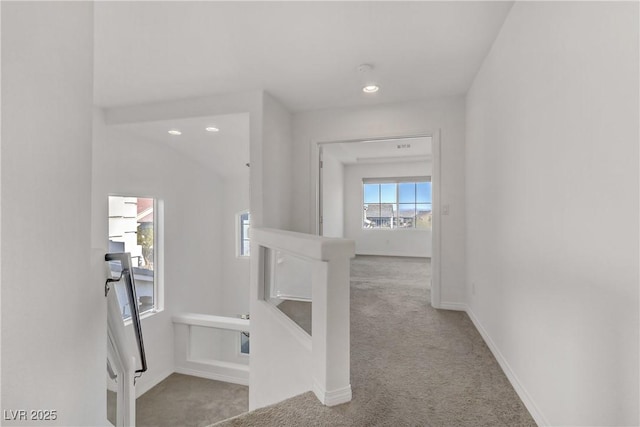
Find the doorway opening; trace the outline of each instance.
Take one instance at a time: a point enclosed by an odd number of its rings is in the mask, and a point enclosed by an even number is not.
[[[317,142],[316,230],[318,235],[352,239],[356,241],[356,254],[360,256],[377,256],[421,259],[429,264],[426,280],[432,306],[438,308],[440,304],[440,217],[439,213],[440,153],[440,141],[439,134],[426,133],[420,135],[321,142]]]

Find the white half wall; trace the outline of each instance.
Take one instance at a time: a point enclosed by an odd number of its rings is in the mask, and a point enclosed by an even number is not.
[[[639,399],[638,208],[639,32],[638,2],[516,2],[467,96],[467,241],[469,312],[539,425],[639,425]]]
[[[405,256],[418,257],[432,257],[432,230],[402,229],[363,229],[363,178],[390,178],[428,176],[432,174],[431,162],[423,161],[421,162],[355,164],[345,166],[344,183],[344,211],[345,237],[356,241],[356,254],[363,255]]]
[[[293,117],[293,177],[292,230],[315,234],[317,221],[317,142],[324,142],[431,134],[435,137],[439,129],[441,133],[441,168],[440,205],[449,205],[449,215],[441,215],[441,288],[440,301],[443,306],[456,306],[466,303],[465,240],[465,98],[460,96],[375,106],[324,110],[297,113]]]
[[[152,197],[162,201],[164,219],[160,225],[163,229],[159,234],[164,241],[163,285],[164,291],[164,310],[142,320],[142,329],[149,369],[137,383],[136,394],[141,394],[174,371],[174,353],[172,316],[177,313],[188,312],[207,314],[218,314],[223,306],[221,295],[222,267],[223,215],[220,201],[224,199],[223,181],[216,173],[178,153],[162,143],[141,139],[105,123],[101,112],[97,110],[94,116],[93,160],[93,216],[92,235],[93,247],[107,249],[108,223],[107,195],[119,195]]]
[[[104,281],[92,274],[91,226],[91,148],[93,85],[93,4],[89,2],[2,2],[2,78],[1,187],[2,195],[2,277],[2,345],[1,390],[3,410],[26,410],[26,421],[4,419],[2,425],[49,424],[53,421],[38,421],[31,418],[29,410],[56,410],[57,425],[104,425],[106,421],[106,302],[103,289]]]

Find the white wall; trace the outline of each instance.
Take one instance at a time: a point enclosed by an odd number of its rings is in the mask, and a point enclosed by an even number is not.
[[[57,425],[94,425],[106,423],[106,391],[105,370],[106,348],[106,303],[103,292],[104,281],[92,275],[90,242],[91,176],[91,127],[93,79],[93,7],[91,3],[2,2],[2,162],[1,166],[2,216],[2,410],[48,409],[57,411]],[[53,422],[23,421],[14,424],[48,425]]]
[[[638,292],[638,139],[638,3],[603,2],[516,2],[467,97],[467,247],[470,312],[538,423],[554,425],[638,425],[638,349],[639,327]]]
[[[335,237],[340,238],[344,237],[344,165],[337,159],[324,150],[323,157],[322,180],[323,202],[322,206],[323,212],[323,230],[322,235],[326,237]]]
[[[250,410],[268,405],[311,389],[309,370],[311,363],[310,349],[304,346],[287,328],[282,326],[277,310],[260,298],[260,271],[256,248],[252,243],[250,300],[251,320],[251,367],[249,397]],[[292,188],[291,159],[292,146],[291,127],[291,116],[279,102],[267,94],[264,94],[262,117],[257,117],[257,123],[263,123],[260,140],[251,145],[251,193],[252,227],[267,227],[285,229],[291,229],[291,215],[292,205],[297,205],[300,201],[291,199]]]
[[[155,121],[176,118],[249,112],[250,120],[250,203],[252,227],[262,227],[291,228],[292,185],[291,162],[292,143],[291,132],[291,116],[279,102],[266,93],[256,91],[237,94],[231,94],[118,108],[106,111],[107,122],[111,124],[123,124],[141,121]],[[250,408],[257,408],[311,388],[308,379],[307,370],[310,353],[285,331],[281,331],[276,319],[263,308],[264,301],[258,299],[258,270],[252,266],[250,276],[251,349]],[[274,361],[290,367],[290,374],[285,377],[274,374]]]
[[[292,175],[290,166],[292,155],[291,115],[278,101],[267,93],[263,93],[262,114],[262,180],[261,191],[263,206],[263,217],[258,225],[288,230],[291,226],[291,199]]]
[[[441,132],[441,204],[449,204],[450,214],[441,216],[442,235],[441,254],[441,303],[448,307],[459,306],[466,302],[465,269],[465,187],[464,172],[465,104],[463,96],[393,104],[387,104],[365,107],[312,111],[295,114],[293,118],[293,183],[292,226],[295,231],[315,233],[317,213],[317,160],[316,142],[412,135]]]
[[[414,162],[374,164],[354,164],[345,166],[345,190],[344,194],[345,206],[344,212],[345,238],[356,240],[356,254],[370,255],[432,257],[432,230],[402,229],[363,229],[363,178],[432,176],[431,162]]]
[[[135,392],[139,395],[174,371],[173,327],[171,316],[176,313],[189,312],[208,314],[218,314],[223,306],[221,295],[222,273],[222,234],[223,214],[220,201],[224,199],[222,180],[213,172],[160,143],[142,140],[124,133],[115,126],[106,126],[101,114],[98,110],[94,116],[93,161],[93,217],[92,236],[93,246],[106,249],[108,232],[107,207],[107,196],[111,194],[153,197],[162,201],[164,214],[163,233],[159,233],[164,239],[164,310],[141,321],[149,369],[138,382]]]
[[[250,261],[249,257],[236,257],[237,243],[239,237],[237,232],[236,215],[245,210],[249,209],[249,168],[245,169],[240,175],[224,178],[223,218],[222,227],[223,240],[222,259],[223,266],[222,271],[223,276],[222,295],[223,304],[218,315],[234,317],[240,314],[249,313],[249,289]]]

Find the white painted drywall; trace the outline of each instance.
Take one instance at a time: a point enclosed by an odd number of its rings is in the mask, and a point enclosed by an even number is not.
[[[57,410],[57,425],[104,425],[106,421],[106,302],[103,292],[103,281],[92,274],[92,256],[90,236],[91,211],[91,141],[93,74],[93,4],[88,2],[2,3],[2,166],[2,279],[2,410]],[[3,421],[3,425],[48,425],[54,422],[33,420],[27,412],[28,421]]]
[[[431,176],[432,171],[431,162],[422,162],[355,164],[345,166],[345,206],[344,214],[345,230],[345,237],[356,241],[356,254],[365,255],[432,257],[432,230],[402,229],[363,229],[363,178],[385,178]]]
[[[467,207],[469,310],[540,425],[638,425],[638,348],[639,326],[638,293],[638,114],[638,3],[594,2],[516,2],[501,32],[477,76],[467,97]]]
[[[292,226],[295,231],[315,233],[317,213],[317,164],[315,143],[319,142],[414,135],[441,132],[441,205],[449,205],[450,214],[441,216],[442,237],[441,250],[441,304],[450,306],[466,303],[465,268],[465,184],[464,175],[465,101],[463,96],[364,107],[301,112],[293,116],[294,153],[293,158],[293,183]]]
[[[107,248],[107,196],[111,194],[153,197],[162,202],[164,218],[162,222],[164,243],[163,283],[164,287],[164,310],[142,320],[142,327],[149,369],[138,382],[136,389],[138,396],[174,371],[173,325],[171,317],[176,313],[189,312],[208,314],[218,314],[223,306],[221,296],[222,278],[222,227],[223,215],[220,201],[225,197],[222,180],[216,173],[183,156],[161,143],[139,139],[121,131],[115,126],[105,125],[101,112],[97,110],[94,116],[93,160],[93,215],[92,234],[93,246]]]
[[[263,179],[262,192],[264,215],[262,226],[267,226],[286,230],[290,230],[291,214],[291,198],[292,176],[290,165],[292,156],[291,114],[274,98],[267,93],[263,93],[262,144],[262,155]]]
[[[222,234],[223,241],[222,256],[223,265],[222,270],[223,284],[221,288],[223,304],[218,315],[233,317],[249,313],[249,287],[250,261],[249,257],[237,257],[237,246],[239,238],[238,227],[236,216],[240,213],[249,209],[249,167],[240,174],[230,177],[225,177],[223,185],[224,189],[223,207]]]
[[[328,152],[330,150],[324,150],[323,157],[322,180],[323,202],[322,206],[323,212],[323,230],[322,235],[326,237],[336,237],[340,238],[344,237],[344,165],[337,159]]]

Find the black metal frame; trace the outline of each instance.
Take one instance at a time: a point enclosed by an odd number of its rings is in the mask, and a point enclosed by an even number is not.
[[[105,262],[115,261],[120,262],[122,266],[122,273],[119,279],[108,279],[106,283],[118,281],[123,277],[125,278],[127,293],[131,309],[131,316],[141,360],[141,369],[135,371],[135,373],[142,373],[147,371],[147,365],[142,333],[141,326],[140,315],[137,300],[135,281],[131,264],[131,257],[130,253],[109,253],[105,255]]]

